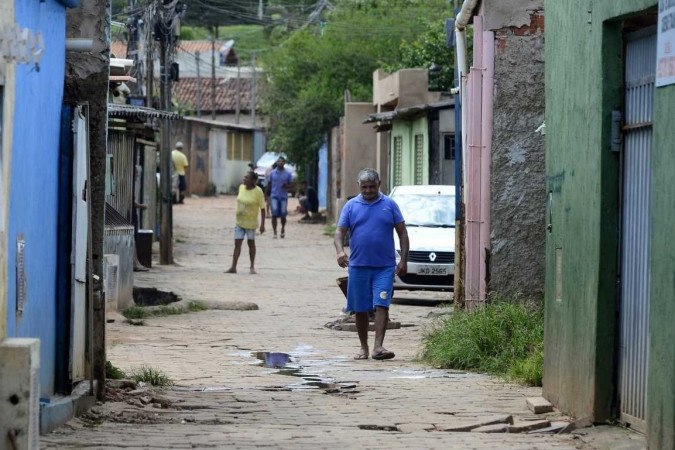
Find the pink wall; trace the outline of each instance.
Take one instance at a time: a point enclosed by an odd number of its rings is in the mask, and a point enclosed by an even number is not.
[[[485,300],[487,289],[487,263],[486,259],[490,245],[490,164],[494,75],[494,33],[483,29],[483,16],[474,16],[474,35],[473,62],[468,76],[467,87],[467,136],[465,178],[466,232],[465,241],[466,260],[465,283],[465,296],[467,308],[471,309]]]

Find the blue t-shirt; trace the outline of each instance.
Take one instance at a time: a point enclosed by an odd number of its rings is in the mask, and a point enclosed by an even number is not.
[[[350,250],[349,265],[357,267],[386,267],[395,266],[395,251],[393,233],[395,224],[402,223],[404,219],[398,206],[392,199],[380,193],[378,199],[369,204],[360,195],[348,201],[341,212],[338,226],[348,228],[350,232]]]
[[[293,178],[290,172],[286,170],[279,170],[278,168],[271,171],[269,175],[269,181],[271,184],[271,197],[280,198],[284,198],[288,196],[288,190],[282,187],[284,184],[289,183],[293,180]]]

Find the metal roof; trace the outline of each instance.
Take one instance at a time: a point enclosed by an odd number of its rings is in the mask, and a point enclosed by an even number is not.
[[[412,118],[420,114],[420,113],[432,110],[445,109],[452,107],[454,107],[454,100],[447,101],[444,101],[426,104],[412,106],[382,113],[370,114],[367,119],[362,122],[364,123],[381,122],[388,122],[397,119],[403,119],[401,120]]]
[[[164,119],[177,120],[182,118],[179,114],[167,111],[158,110],[151,108],[124,104],[108,103],[108,116],[112,118],[135,118],[144,120],[148,118],[160,118]]]

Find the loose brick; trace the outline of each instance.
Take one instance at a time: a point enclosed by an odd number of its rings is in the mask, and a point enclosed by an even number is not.
[[[526,399],[527,406],[530,410],[536,414],[547,413],[553,411],[553,407],[552,404],[542,397],[531,397]]]

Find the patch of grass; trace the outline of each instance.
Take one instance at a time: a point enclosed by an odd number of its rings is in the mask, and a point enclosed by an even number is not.
[[[217,187],[214,183],[210,182],[209,182],[204,192],[204,196],[209,197],[218,195],[217,194]]]
[[[324,228],[323,233],[324,235],[333,237],[335,233],[337,227],[336,224],[327,224]]]
[[[471,312],[463,310],[456,311],[438,326],[427,333],[424,338],[423,359],[430,364],[444,368],[479,371],[502,376],[517,382],[537,386],[541,385],[543,370],[543,307],[530,304],[502,301],[498,301],[480,310]]]
[[[105,369],[106,371],[106,378],[109,379],[122,379],[126,378],[126,376],[125,372],[120,369],[112,364],[110,361],[106,361]]]
[[[173,382],[165,373],[158,369],[147,366],[142,366],[132,371],[131,376],[132,379],[137,382],[144,382],[153,386],[162,387],[172,386]]]
[[[186,307],[181,306],[163,305],[151,308],[133,306],[126,309],[121,312],[123,316],[127,319],[127,322],[133,325],[144,325],[143,319],[155,317],[160,317],[183,314],[189,312],[194,312],[203,311],[208,309],[205,305],[197,301],[190,301]]]
[[[147,318],[151,316],[150,311],[142,307],[133,306],[125,309],[121,312],[124,317],[130,320],[138,320]]]
[[[192,312],[204,311],[208,309],[203,303],[196,301],[190,301],[188,305],[188,310]]]
[[[156,317],[160,317],[172,315],[177,315],[182,314],[187,311],[182,308],[174,306],[166,305],[161,305],[151,310],[152,316]]]

